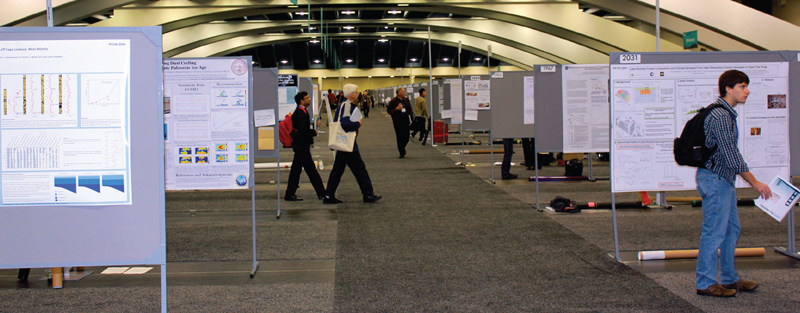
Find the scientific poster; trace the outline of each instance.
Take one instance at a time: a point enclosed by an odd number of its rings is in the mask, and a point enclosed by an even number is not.
[[[785,179],[789,178],[789,156],[788,93],[788,62],[770,62],[766,63],[708,63],[686,64],[623,64],[611,66],[612,188],[613,192],[686,190],[695,189],[695,168],[676,165],[673,155],[673,140],[680,135],[684,125],[699,109],[715,101],[719,94],[717,84],[719,76],[728,69],[737,69],[747,74],[750,80],[749,88],[751,92],[745,103],[736,106],[739,135],[738,146],[751,172],[761,181],[766,181],[777,175]],[[736,187],[748,186],[737,176]]]
[[[294,74],[289,74],[287,75],[278,75],[278,100],[279,110],[278,114],[279,121],[283,121],[286,115],[293,112],[297,108],[297,104],[294,98],[298,91],[298,75]]]
[[[451,106],[449,111],[451,115],[451,124],[457,125],[463,123],[463,110],[462,79],[449,79],[450,93],[451,100],[450,102]]]
[[[251,73],[249,63],[242,59],[230,58],[217,58],[199,59],[164,59],[164,81],[165,96],[171,104],[171,112],[165,115],[166,132],[165,145],[166,190],[217,189],[239,189],[248,188],[250,184],[249,109],[250,94],[249,85]]]
[[[490,110],[490,80],[470,80],[464,82],[464,88],[465,96],[464,101],[466,110]]]
[[[523,86],[524,100],[523,104],[524,124],[535,124],[534,103],[534,76],[524,76]]]
[[[0,51],[0,88],[3,104],[0,122],[0,139],[2,150],[0,205],[92,205],[131,204],[130,135],[129,115],[130,45],[130,40],[31,40],[27,41],[4,41]]]
[[[562,65],[563,137],[563,153],[609,152],[609,101],[608,88],[609,64],[592,64],[590,65]]]

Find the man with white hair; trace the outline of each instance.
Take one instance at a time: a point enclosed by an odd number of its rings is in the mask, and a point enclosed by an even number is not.
[[[335,194],[346,166],[350,168],[358,183],[365,203],[372,203],[381,200],[382,196],[374,194],[373,187],[364,163],[359,151],[358,145],[356,141],[352,152],[336,151],[333,168],[328,181],[326,195],[323,199],[323,203],[328,204],[335,204],[343,202],[336,198]],[[358,90],[358,86],[353,84],[346,84],[343,89],[343,93],[347,100],[342,102],[337,109],[334,118],[334,122],[339,121],[344,131],[349,132],[358,131],[361,125],[361,120],[354,121],[350,119],[351,115],[356,107],[357,100],[359,96]]]

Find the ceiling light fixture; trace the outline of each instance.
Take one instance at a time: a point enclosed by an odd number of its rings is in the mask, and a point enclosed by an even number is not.
[[[315,40],[312,40],[309,42],[315,44],[321,42],[319,40],[313,39]]]
[[[346,59],[347,64],[348,63],[352,63],[353,60],[351,59]]]
[[[449,61],[449,58],[445,57],[446,58],[441,59],[446,62]]]
[[[321,62],[321,61],[317,59],[317,60],[312,61],[317,64]]]
[[[351,39],[347,39],[343,41],[346,43],[351,43],[354,41]]]
[[[418,60],[415,58],[411,58],[410,60],[411,62],[415,62]]]
[[[389,29],[389,26],[385,26],[384,29]]]
[[[477,61],[481,61],[481,58],[479,57],[475,57],[474,60]]]
[[[392,75],[391,74],[390,78],[394,78],[396,76]]]
[[[355,14],[356,12],[351,10],[347,10],[345,11],[341,11],[342,14],[349,15]]]
[[[283,64],[287,64],[288,62],[288,60],[281,60],[280,62]]]
[[[354,26],[344,26],[343,28],[347,30],[351,30],[355,28]]]
[[[308,12],[302,11],[301,12],[297,12],[294,14],[299,15],[303,16],[308,14]]]
[[[387,42],[388,40],[389,39],[382,38],[377,41],[384,43],[382,42]]]
[[[381,58],[377,60],[379,61],[378,62],[382,63],[386,60],[382,58]]]
[[[410,5],[408,4],[398,4],[398,6],[402,7],[406,7]]]
[[[403,13],[403,11],[397,10],[391,10],[386,13],[393,14],[398,14]]]

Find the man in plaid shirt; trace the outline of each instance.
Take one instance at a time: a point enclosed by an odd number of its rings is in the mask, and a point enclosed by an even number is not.
[[[696,270],[696,285],[698,295],[725,297],[735,296],[738,291],[753,291],[759,286],[758,282],[739,279],[734,266],[734,254],[740,231],[735,186],[735,175],[739,175],[766,199],[770,197],[771,191],[767,185],[757,180],[750,172],[738,148],[738,129],[736,121],[737,113],[733,108],[738,104],[744,104],[750,92],[748,88],[749,77],[740,70],[728,70],[721,75],[718,83],[720,95],[717,101],[722,107],[715,108],[709,113],[704,122],[704,129],[707,147],[718,147],[706,163],[704,168],[698,168],[696,175],[697,189],[702,198],[703,221]],[[720,284],[716,280],[719,269]]]

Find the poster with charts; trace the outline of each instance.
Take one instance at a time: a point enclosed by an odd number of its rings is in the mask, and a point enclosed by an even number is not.
[[[233,58],[205,58],[201,59],[164,59],[164,103],[170,103],[170,112],[165,115],[165,178],[167,190],[234,189],[246,189],[250,184],[249,107],[251,98],[249,84],[252,73],[249,62],[243,59]]]
[[[718,78],[725,70],[736,69],[748,74],[750,93],[744,104],[739,104],[734,108],[737,114],[738,147],[752,174],[760,181],[767,181],[776,175],[789,180],[789,111],[787,97],[788,93],[789,67],[787,62],[765,62],[761,63],[697,63],[649,64],[611,64],[611,124],[612,192],[690,190],[696,188],[695,177],[696,168],[677,165],[674,160],[673,141],[681,133],[685,124],[699,109],[715,101],[719,95]],[[748,187],[746,183],[737,175],[736,187]]]
[[[131,205],[130,136],[129,114],[130,40],[118,40],[48,40],[4,41],[0,50],[0,92],[2,96],[2,114],[0,118],[0,143],[2,151],[2,165],[0,169],[0,206],[29,205]]]
[[[562,65],[562,83],[563,153],[609,152],[609,109],[608,86],[609,64],[573,64],[571,65]]]

